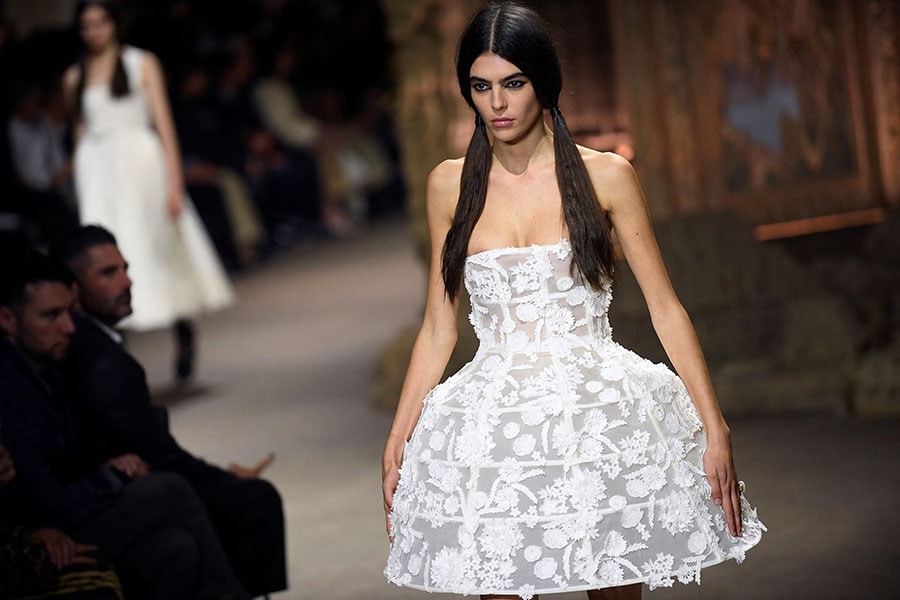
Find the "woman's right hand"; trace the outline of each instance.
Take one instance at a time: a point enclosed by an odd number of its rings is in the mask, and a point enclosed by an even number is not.
[[[390,514],[393,504],[394,495],[400,478],[400,467],[402,463],[403,454],[403,450],[405,446],[405,440],[398,436],[391,434],[388,438],[383,456],[382,479],[383,481],[382,486],[384,505],[386,529],[387,534],[390,540],[393,541],[392,529],[390,519]]]
[[[178,219],[181,214],[183,207],[183,191],[179,188],[174,188],[168,191],[166,201],[166,209],[169,216],[173,221]]]
[[[400,478],[399,466],[390,469],[383,475],[383,491],[386,531],[390,541],[393,541],[392,529],[391,527],[390,514],[393,503],[394,494]]]

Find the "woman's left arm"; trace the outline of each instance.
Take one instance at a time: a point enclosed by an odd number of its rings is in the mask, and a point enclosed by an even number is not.
[[[586,162],[604,211],[608,214],[624,255],[635,276],[648,306],[653,326],[670,360],[684,383],[701,419],[708,438],[708,447],[704,456],[704,468],[711,487],[714,501],[722,505],[731,535],[741,535],[740,498],[732,455],[730,431],[723,416],[714,392],[706,363],[694,328],[687,313],[676,295],[664,265],[653,231],[650,217],[637,176],[627,160],[614,154],[603,153],[588,156]]]
[[[184,196],[184,183],[179,146],[171,110],[168,99],[163,71],[158,60],[155,55],[143,50],[142,73],[142,83],[146,92],[153,124],[159,136],[164,152],[168,177],[167,208],[170,215],[174,220],[180,215]]]

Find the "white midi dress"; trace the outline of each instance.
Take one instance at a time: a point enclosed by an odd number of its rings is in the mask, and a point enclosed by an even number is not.
[[[150,329],[171,326],[177,319],[193,317],[202,312],[223,308],[233,302],[233,289],[204,228],[189,198],[185,196],[181,215],[173,220],[166,211],[167,177],[163,147],[152,126],[148,104],[141,86],[142,63],[147,54],[142,50],[126,45],[122,57],[131,92],[125,97],[113,98],[108,84],[87,86],[82,97],[83,134],[77,146],[74,158],[74,177],[81,224],[102,225],[116,236],[119,248],[128,264],[132,282],[132,315],[122,323],[123,328]]]
[[[611,294],[609,284],[595,291],[569,272],[573,254],[567,239],[555,245],[494,249],[467,258],[464,280],[472,301],[470,320],[481,343],[474,359],[427,395],[419,421],[404,452],[400,478],[390,517],[394,534],[384,575],[398,585],[427,591],[466,594],[516,594],[528,600],[533,595],[611,587],[641,582],[652,588],[700,580],[700,569],[730,559],[743,560],[746,551],[758,543],[765,528],[742,494],[743,538],[729,535],[722,509],[713,503],[701,461],[707,444],[699,417],[681,380],[668,368],[639,357],[613,341],[607,315]]]

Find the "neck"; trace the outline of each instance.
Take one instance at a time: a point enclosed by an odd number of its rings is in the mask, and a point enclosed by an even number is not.
[[[85,311],[85,313],[96,321],[113,330],[121,319],[116,317],[111,317],[94,313],[89,311]]]
[[[491,149],[496,160],[507,172],[516,175],[521,175],[530,169],[534,163],[540,161],[544,156],[553,156],[553,139],[552,134],[541,119],[537,121],[535,126],[524,136],[512,142],[503,142],[495,139]]]
[[[88,56],[90,60],[101,60],[105,58],[109,58],[118,54],[121,45],[117,42],[112,42],[96,50],[89,51]]]

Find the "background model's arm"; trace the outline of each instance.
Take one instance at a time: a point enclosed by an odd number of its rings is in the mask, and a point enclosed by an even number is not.
[[[456,324],[459,300],[452,303],[448,299],[441,274],[441,257],[443,244],[451,223],[458,195],[460,166],[458,161],[446,161],[434,169],[428,178],[427,209],[431,246],[431,258],[424,318],[414,344],[408,369],[401,391],[399,402],[383,455],[383,488],[386,517],[390,510],[397,483],[405,443],[410,437],[421,413],[424,395],[439,382],[457,340]]]
[[[184,184],[179,146],[176,132],[165,86],[165,82],[162,69],[158,60],[152,53],[144,52],[144,59],[142,63],[142,82],[145,89],[154,126],[158,134],[164,150],[168,180],[167,207],[171,216],[175,218],[180,214],[184,192]]]
[[[77,95],[78,84],[82,76],[81,67],[77,63],[67,68],[63,75],[62,83],[64,95],[69,112],[73,117],[72,129],[73,141],[73,146],[77,146],[83,134],[83,120],[77,109],[78,102]]]
[[[688,315],[676,295],[664,265],[652,228],[650,217],[642,191],[633,169],[628,161],[614,154],[595,154],[586,160],[598,191],[603,209],[608,213],[622,249],[646,300],[654,328],[670,360],[683,381],[698,412],[708,438],[708,447],[704,457],[704,467],[713,491],[714,500],[723,506],[731,535],[740,535],[740,509],[738,488],[731,450],[730,431],[720,410],[696,333]]]

